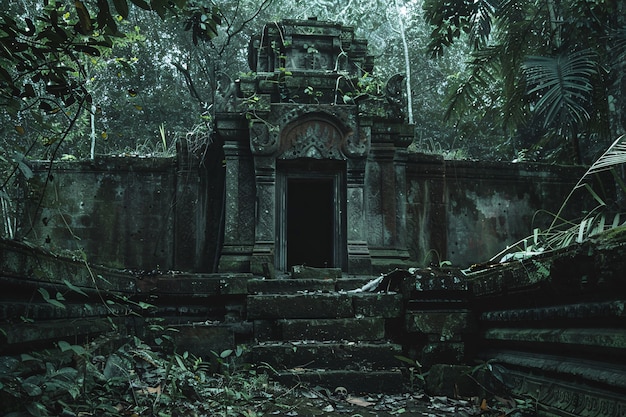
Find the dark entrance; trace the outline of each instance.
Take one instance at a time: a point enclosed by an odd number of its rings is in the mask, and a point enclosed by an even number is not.
[[[289,178],[287,182],[287,217],[286,221],[287,247],[287,267],[290,268],[295,265],[306,265],[316,267],[334,267],[334,255],[335,251],[334,244],[336,223],[334,217],[334,196],[335,192],[333,178]]]

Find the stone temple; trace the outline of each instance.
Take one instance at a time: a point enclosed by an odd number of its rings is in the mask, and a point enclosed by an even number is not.
[[[367,41],[356,37],[352,27],[312,19],[307,21],[283,21],[266,25],[261,35],[253,38],[248,48],[251,74],[236,81],[236,85],[222,90],[216,117],[217,130],[223,141],[226,168],[224,241],[219,266],[219,271],[288,271],[295,265],[335,268],[349,274],[369,274],[402,265],[409,257],[406,232],[406,148],[412,141],[412,127],[405,122],[403,76],[394,76],[384,85],[376,83],[371,76],[373,59],[367,52]]]

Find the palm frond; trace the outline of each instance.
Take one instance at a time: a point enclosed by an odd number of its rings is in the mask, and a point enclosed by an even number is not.
[[[603,199],[593,189],[590,183],[591,177],[599,173],[611,170],[622,164],[626,164],[626,135],[622,135],[614,141],[604,154],[593,163],[572,189],[564,201],[556,214],[549,213],[553,218],[549,227],[544,231],[534,230],[532,235],[525,238],[508,247],[491,258],[492,262],[504,256],[501,261],[526,258],[545,251],[566,247],[573,243],[581,243],[586,239],[606,230],[626,225],[621,220],[619,213],[615,214],[611,222],[607,222],[606,205]],[[562,218],[562,214],[575,192],[580,189],[585,189],[597,204],[597,205],[580,220],[572,221]]]
[[[626,27],[622,27],[615,31],[614,38],[614,44],[615,64],[621,65],[626,59]]]
[[[539,99],[536,103],[537,112],[545,116],[544,123],[546,127],[561,123],[567,125],[582,125],[591,118],[586,108],[593,86],[591,78],[596,72],[595,52],[589,50],[585,50],[554,57],[530,56],[522,67],[530,88],[527,94],[538,95]]]
[[[447,98],[446,103],[447,108],[444,114],[444,120],[450,120],[454,114],[462,114],[469,109],[476,107],[476,102],[483,102],[482,91],[487,90],[490,85],[496,82],[496,78],[492,72],[497,72],[499,48],[497,45],[481,49],[472,53],[472,60],[468,64],[470,70],[468,74],[464,79],[460,80],[451,95]]]
[[[561,214],[567,205],[570,199],[577,190],[583,187],[589,189],[588,182],[591,176],[601,172],[609,170],[621,164],[626,163],[626,135],[623,135],[616,139],[603,155],[595,161],[580,179],[570,192],[562,204],[549,228],[550,229],[554,228]]]
[[[500,0],[476,0],[473,4],[473,8],[469,24],[469,40],[474,49],[479,49],[487,43],[492,31],[492,25],[493,19],[499,8],[500,4]]]

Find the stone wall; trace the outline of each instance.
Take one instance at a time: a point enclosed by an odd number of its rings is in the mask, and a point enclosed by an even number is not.
[[[53,251],[83,251],[92,263],[118,268],[176,270],[203,272],[216,272],[222,240],[224,170],[221,166],[221,148],[217,146],[209,154],[209,160],[203,165],[183,152],[176,158],[149,158],[113,157],[77,162],[56,162],[49,172],[49,163],[33,163],[34,176],[25,187],[26,198],[21,202],[20,236]],[[438,155],[409,154],[406,164],[406,233],[412,266],[425,266],[447,260],[460,267],[483,262],[507,246],[532,233],[533,227],[545,228],[551,218],[542,211],[556,212],[574,184],[584,171],[580,168],[530,164],[490,163],[466,161],[445,161]],[[381,190],[368,189],[367,194],[385,194],[385,181],[378,181]],[[404,223],[405,219],[395,219],[394,228]]]
[[[437,265],[446,260],[457,266],[464,268],[476,263],[483,262],[524,237],[531,235],[534,228],[545,229],[553,218],[547,213],[556,213],[576,182],[584,173],[583,168],[526,163],[506,163],[444,160],[439,156],[412,154],[407,165],[408,211],[411,258],[421,266],[430,263]],[[577,218],[585,201],[576,201],[564,215]]]
[[[220,160],[221,150],[210,151],[203,163],[182,150],[177,158],[109,157],[83,161],[55,162],[51,168],[48,162],[33,162],[32,166],[35,176],[23,184],[23,199],[19,202],[21,215],[17,236],[57,253],[71,253],[76,256],[86,256],[90,263],[121,269],[169,270],[174,269],[211,271],[216,263],[217,246],[220,241],[220,222],[223,179]]]

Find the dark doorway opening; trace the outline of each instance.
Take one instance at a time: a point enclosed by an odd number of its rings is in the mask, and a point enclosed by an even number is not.
[[[335,231],[334,206],[334,184],[332,178],[289,178],[287,182],[287,217],[286,221],[287,241],[287,267],[290,268],[295,265],[305,265],[315,267],[334,267],[334,255],[335,251],[334,244]]]

